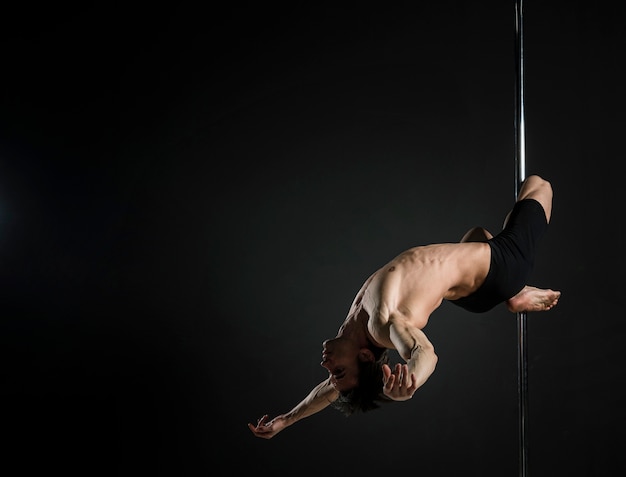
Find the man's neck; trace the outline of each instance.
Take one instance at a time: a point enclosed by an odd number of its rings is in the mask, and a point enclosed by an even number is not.
[[[337,335],[357,342],[360,347],[368,347],[371,345],[379,346],[372,338],[367,329],[368,318],[367,314],[364,310],[360,309],[361,312],[354,314],[348,316],[340,328]]]

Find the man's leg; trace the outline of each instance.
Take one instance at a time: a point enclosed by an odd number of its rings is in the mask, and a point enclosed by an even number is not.
[[[475,227],[466,232],[460,241],[461,243],[466,242],[485,242],[494,236],[487,230],[481,227]]]
[[[526,285],[518,294],[506,301],[507,309],[513,313],[522,312],[547,311],[557,305],[561,292],[548,289],[541,289],[531,286]]]
[[[553,191],[550,183],[544,179],[537,175],[531,175],[525,179],[519,191],[517,201],[529,198],[537,200],[541,205],[546,215],[546,219],[549,224],[550,223],[552,207]],[[506,226],[510,213],[506,216],[503,227]]]
[[[506,301],[507,308],[512,312],[547,311],[554,307],[558,302],[561,292],[548,289],[541,289],[526,285],[518,294]],[[546,219],[548,223],[550,222],[552,207],[553,191],[550,183],[544,179],[537,175],[531,175],[525,179],[520,189],[518,196],[518,201],[529,198],[537,200],[541,205],[546,215]],[[510,213],[509,213],[504,222],[504,226],[507,223]]]
[[[549,289],[541,289],[526,285],[518,294],[506,301],[506,305],[509,311],[515,313],[520,312],[543,311],[548,311],[556,305],[561,294],[560,292]],[[471,229],[462,237],[461,242],[485,242],[493,236],[488,230],[481,227],[475,227]]]

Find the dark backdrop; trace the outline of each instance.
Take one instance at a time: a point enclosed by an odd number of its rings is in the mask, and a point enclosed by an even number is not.
[[[468,228],[478,224],[497,231],[514,198],[514,1],[441,1],[380,4],[243,5],[189,9],[183,4],[144,9],[104,5],[7,9],[3,16],[0,127],[0,248],[3,433],[9,441],[2,451],[26,475],[37,469],[80,475],[135,475],[193,476],[261,471],[272,475],[413,473],[425,476],[512,476],[518,473],[517,319],[502,306],[482,315],[469,314],[445,302],[425,328],[440,358],[436,372],[410,402],[348,419],[330,409],[297,424],[269,441],[254,438],[245,425],[263,414],[286,412],[326,375],[319,365],[322,340],[334,337],[358,289],[371,272],[404,249],[417,244],[458,240]],[[531,476],[613,476],[626,472],[624,364],[622,181],[624,114],[624,62],[626,7],[618,2],[524,2],[527,174],[538,173],[550,180],[555,190],[553,221],[539,252],[531,284],[563,291],[558,308],[528,318],[529,414],[529,468]]]

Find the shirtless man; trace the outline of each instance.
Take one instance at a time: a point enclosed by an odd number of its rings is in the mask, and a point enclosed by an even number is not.
[[[546,311],[557,305],[561,292],[548,289],[541,289],[525,285],[532,269],[536,245],[547,228],[551,216],[553,191],[550,183],[539,176],[533,175],[526,178],[520,190],[514,207],[505,220],[503,230],[494,237],[485,229],[478,227],[468,231],[459,243],[445,243],[414,247],[400,254],[370,276],[358,292],[348,313],[335,338],[324,341],[321,365],[328,370],[329,376],[310,391],[308,395],[291,410],[270,420],[268,415],[261,416],[256,425],[247,423],[254,436],[270,439],[287,427],[332,405],[346,415],[379,407],[383,402],[408,400],[433,372],[438,359],[433,346],[422,330],[427,325],[430,315],[445,299],[474,313],[485,312],[503,302],[512,313]],[[405,362],[391,367],[388,363],[388,349],[395,349]]]

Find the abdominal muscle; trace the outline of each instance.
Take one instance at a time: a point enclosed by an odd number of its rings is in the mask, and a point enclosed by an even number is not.
[[[409,321],[412,325],[421,329],[426,326],[431,313],[442,304],[443,299],[453,300],[469,294],[479,288],[488,273],[490,260],[490,249],[488,244],[472,242],[428,245],[407,250],[392,260],[374,274],[364,292],[362,304],[373,322],[374,328],[385,327],[390,316],[401,317]]]

